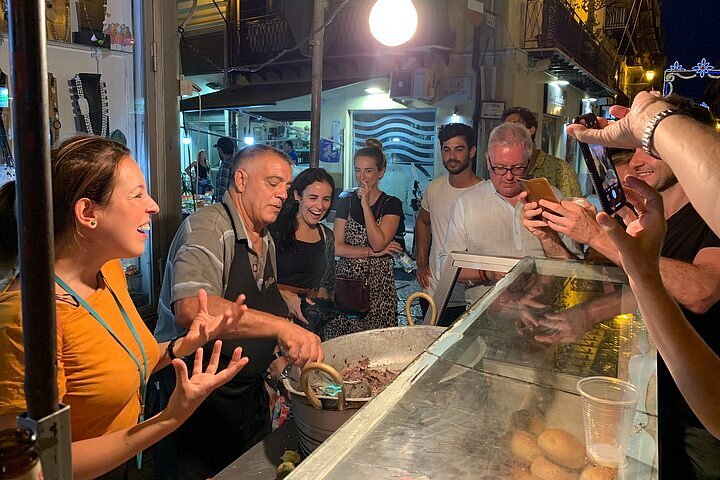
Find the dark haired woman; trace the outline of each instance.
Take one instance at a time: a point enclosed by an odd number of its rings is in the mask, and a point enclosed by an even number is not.
[[[130,297],[120,259],[136,257],[143,253],[149,234],[151,216],[158,212],[158,206],[148,194],[143,174],[127,148],[113,141],[99,137],[82,136],[69,139],[53,152],[52,160],[57,332],[57,381],[60,400],[71,407],[73,478],[125,478],[125,461],[179,427],[212,391],[235,376],[247,362],[237,349],[227,369],[216,374],[222,342],[215,343],[207,368],[203,372],[202,345],[219,334],[225,324],[225,316],[211,316],[207,311],[207,296],[203,290],[197,297],[201,306],[186,337],[158,345],[140,317]],[[15,276],[0,293],[0,404],[0,429],[13,427],[15,416],[26,409],[23,387],[24,368],[19,279]],[[172,363],[176,371],[177,386],[165,410],[144,422],[141,417],[150,373]],[[5,230],[13,230],[12,185],[0,188],[0,226]],[[0,258],[3,265],[12,265],[18,246],[6,245]],[[191,377],[185,363],[178,358],[192,353],[198,351]]]
[[[322,168],[308,168],[299,174],[293,181],[287,198],[276,221],[269,228],[276,246],[278,279],[279,287],[292,315],[302,322],[304,326],[318,335],[322,334],[323,319],[328,317],[326,300],[332,295],[335,278],[335,259],[334,236],[332,230],[320,223],[329,214],[334,188],[334,179]]]
[[[379,183],[386,170],[386,159],[379,142],[374,139],[367,139],[365,147],[356,152],[354,158],[354,172],[359,188],[339,202],[334,226],[335,238],[335,251],[339,258],[336,271],[338,276],[360,279],[367,279],[370,296],[369,313],[358,315],[341,312],[328,322],[324,330],[326,339],[369,329],[397,326],[397,296],[393,271],[393,254],[402,252],[402,247],[393,240],[403,215],[401,199],[386,194],[379,189]]]

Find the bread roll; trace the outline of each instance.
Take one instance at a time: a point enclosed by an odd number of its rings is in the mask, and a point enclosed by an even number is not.
[[[512,430],[524,430],[529,432],[536,436],[543,432],[545,429],[544,421],[538,416],[525,409],[521,409],[514,412],[511,416],[510,422]]]
[[[537,443],[541,450],[551,459],[562,466],[574,469],[580,469],[585,463],[585,447],[579,440],[567,431],[560,429],[548,429],[541,434],[538,438]]]
[[[531,473],[543,480],[577,480],[577,476],[571,473],[558,465],[541,456],[536,459],[532,464],[530,468]]]
[[[526,465],[530,465],[536,458],[542,455],[542,452],[538,446],[535,437],[527,431],[516,431],[512,436],[510,442],[510,449],[514,457],[517,461]]]
[[[581,475],[580,480],[617,480],[617,468],[613,468],[609,467],[601,466],[588,465],[583,471]]]
[[[513,467],[510,472],[512,480],[542,480],[536,476],[524,469],[519,467]]]

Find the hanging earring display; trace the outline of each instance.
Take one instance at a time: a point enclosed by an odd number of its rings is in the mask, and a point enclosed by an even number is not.
[[[50,40],[68,42],[70,41],[70,0],[46,0],[46,16],[47,30],[49,33],[48,37]]]
[[[49,119],[50,133],[50,142],[51,146],[55,144],[59,138],[62,125],[60,121],[57,92],[57,82],[56,78],[52,73],[48,72],[48,87],[49,111],[50,115]]]
[[[77,0],[77,8],[79,31],[73,34],[73,41],[77,43],[106,48],[110,48],[111,41],[109,35],[103,33],[105,20],[109,15],[107,12],[107,0]]]
[[[77,116],[79,121],[77,124],[79,130],[89,134],[107,137],[109,126],[109,104],[106,84],[100,81],[100,75],[96,74],[76,74],[72,80],[72,86],[75,92],[75,99]]]

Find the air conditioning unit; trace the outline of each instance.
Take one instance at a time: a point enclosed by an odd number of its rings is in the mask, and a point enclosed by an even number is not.
[[[434,70],[419,68],[410,70],[400,70],[392,72],[389,96],[394,99],[432,99],[434,96]]]

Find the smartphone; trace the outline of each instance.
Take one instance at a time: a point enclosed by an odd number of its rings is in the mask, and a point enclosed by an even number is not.
[[[528,193],[527,200],[529,202],[537,202],[542,199],[556,203],[560,203],[547,179],[543,177],[538,178],[519,178],[518,180],[523,190]]]
[[[626,196],[620,182],[620,179],[608,150],[603,146],[578,142],[594,187],[603,210],[611,216],[627,204]],[[576,118],[574,123],[580,123],[589,128],[598,128],[597,118],[594,114],[590,113]]]

